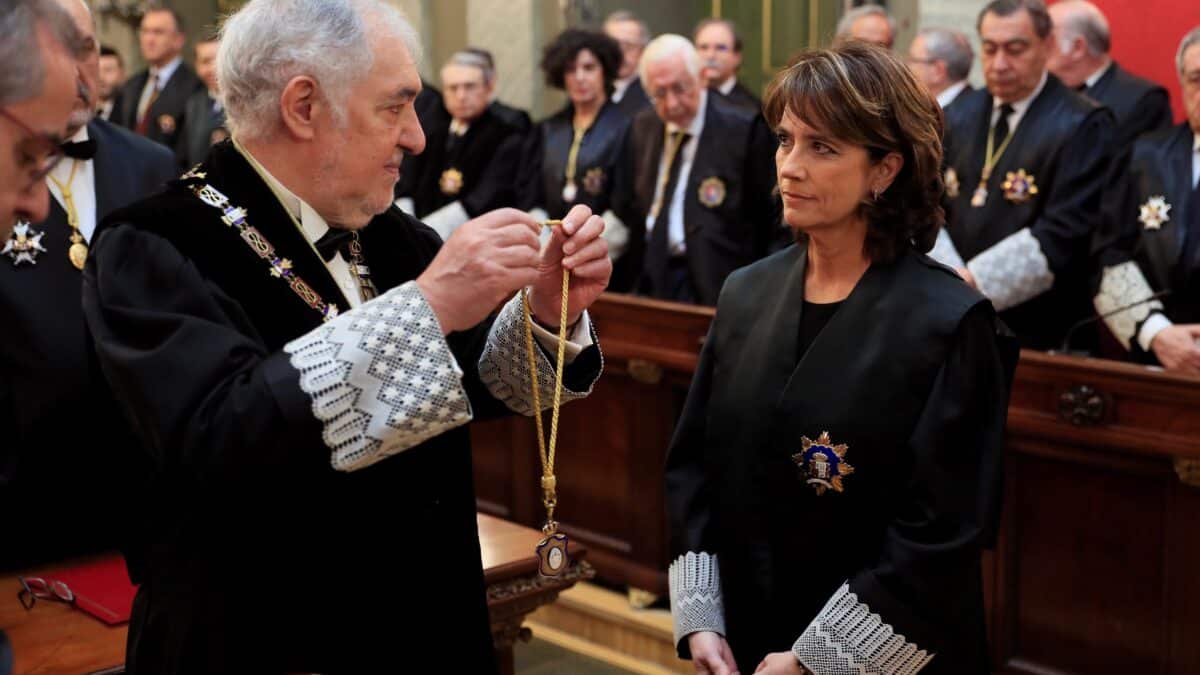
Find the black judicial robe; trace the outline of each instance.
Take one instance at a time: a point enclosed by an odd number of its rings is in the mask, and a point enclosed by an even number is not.
[[[760,114],[729,103],[718,95],[708,95],[704,124],[683,196],[686,257],[696,300],[703,305],[715,305],[725,279],[732,271],[765,256],[781,233],[779,201],[774,192],[776,185],[774,155],[777,143]],[[623,146],[614,210],[630,230],[629,249],[618,264],[614,290],[638,289],[650,296],[671,299],[657,293],[663,284],[657,270],[646,269],[646,218],[653,203],[665,139],[665,125],[653,110],[645,110],[634,119]],[[725,193],[719,204],[709,206],[701,201],[701,185],[712,185],[713,178],[723,186]],[[656,226],[666,226],[671,195],[666,195]]]
[[[180,146],[176,152],[182,159],[184,166],[191,167],[202,162],[206,157],[211,146],[230,137],[226,125],[225,113],[223,106],[219,108],[207,89],[202,89],[193,93],[186,105],[186,126],[179,140]]]
[[[761,100],[738,80],[727,95],[715,89],[710,89],[732,104],[757,112],[761,112],[762,105]]]
[[[873,263],[803,356],[797,356],[807,257],[806,245],[797,244],[732,274],[723,290],[667,460],[666,477],[672,560],[687,550],[715,554],[719,562],[727,638],[742,673],[749,673],[767,653],[788,651],[843,582],[882,620],[916,647],[937,653],[923,675],[963,675],[988,672],[980,566],[982,550],[992,542],[1000,511],[1004,426],[1017,349],[996,319],[989,302],[931,259],[909,250],[893,263]],[[816,493],[791,457],[802,449],[802,436],[815,441],[825,431],[833,443],[848,445],[844,458],[855,470],[843,479],[843,492]]]
[[[566,201],[563,196],[567,161],[574,134],[573,124],[574,110],[570,103],[559,112],[535,125],[527,137],[523,148],[518,187],[518,208],[528,211],[539,206],[552,218],[562,218],[574,204],[585,204],[597,215],[609,210],[615,170],[622,141],[629,121],[611,101],[606,101],[592,124],[585,133],[578,153],[575,176],[576,192],[574,200]]]
[[[178,165],[183,168],[187,161],[181,150],[185,147],[180,140],[186,126],[188,100],[194,92],[203,91],[206,87],[187,63],[180,64],[147,111],[148,124],[145,137],[164,145],[176,152]],[[143,70],[125,83],[121,90],[121,95],[111,116],[111,121],[131,130],[137,130],[137,108],[144,88],[149,77],[149,70]]]
[[[644,110],[652,106],[652,104],[641,83],[640,77],[635,77],[627,87],[621,99],[615,104],[619,110],[631,119]]]
[[[468,215],[472,218],[490,210],[514,205],[516,201],[514,181],[520,156],[522,138],[519,130],[499,118],[490,110],[485,110],[482,115],[471,123],[466,133],[449,148],[448,143],[450,121],[448,117],[426,131],[426,146],[421,155],[406,155],[401,168],[401,178],[396,187],[396,197],[412,197],[417,217],[423,217],[454,201],[459,201]],[[442,190],[443,173],[452,169],[461,173],[461,189],[448,193]]]
[[[1173,117],[1167,90],[1159,84],[1137,76],[1123,69],[1114,61],[1109,69],[1090,87],[1084,90],[1085,95],[1112,110],[1117,122],[1115,141],[1119,148],[1127,148],[1142,134],[1170,127]]]
[[[21,568],[86,552],[109,550],[127,543],[126,517],[131,507],[129,463],[108,455],[108,448],[130,448],[136,441],[116,406],[100,371],[87,335],[80,300],[82,274],[68,259],[70,229],[64,208],[51,196],[48,219],[31,227],[43,233],[41,241],[46,251],[37,255],[36,264],[15,265],[10,257],[0,255],[0,315],[5,316],[5,328],[0,333],[0,421],[0,513],[38,515],[37,525],[14,525],[16,534],[0,550],[0,569]],[[89,138],[97,143],[92,165],[97,221],[114,211],[159,190],[176,175],[175,160],[168,149],[103,120],[93,119],[87,126]]]
[[[960,104],[966,97],[974,92],[975,88],[968,83],[951,101],[947,103],[943,109],[944,114],[948,116],[956,105]]]
[[[468,431],[461,425],[366,468],[350,472],[334,471],[313,406],[282,346],[321,325],[320,316],[277,278],[217,212],[177,182],[166,192],[110,216],[85,273],[84,309],[107,378],[147,447],[153,480],[137,517],[151,521],[153,535],[142,546],[143,569],[129,634],[128,667],[131,674],[266,672],[494,672],[494,662],[479,550]],[[214,147],[201,169],[209,182],[248,212],[248,220],[324,299],[342,298],[332,276],[265,184],[229,141]],[[364,252],[380,292],[414,279],[434,257],[441,243],[436,233],[392,207],[361,231]],[[504,411],[480,383],[477,365],[489,321],[476,328],[448,336],[476,419]],[[596,376],[598,356],[582,368]],[[569,368],[578,373],[587,350]]]
[[[1195,221],[1200,203],[1193,195],[1192,172],[1194,134],[1186,121],[1180,125],[1144,136],[1134,143],[1129,163],[1105,200],[1103,227],[1097,238],[1098,261],[1101,268],[1113,267],[1129,261],[1134,262],[1152,291],[1171,291],[1162,301],[1164,314],[1174,323],[1200,323],[1200,245],[1184,245],[1188,223]],[[1148,226],[1140,211],[1154,197],[1161,197],[1169,208],[1167,220]],[[1144,352],[1136,340],[1131,340],[1131,358],[1146,363],[1158,363],[1153,353]],[[1119,306],[1139,301],[1142,297],[1121,298]],[[1139,321],[1134,334],[1141,326]]]
[[[1099,223],[1101,197],[1110,163],[1114,155],[1112,113],[1065,87],[1054,75],[1048,75],[1044,88],[1031,103],[989,180],[987,201],[983,207],[973,207],[970,202],[981,176],[990,129],[993,99],[986,87],[970,94],[946,112],[945,164],[957,174],[958,194],[946,193],[946,227],[958,252],[966,262],[1026,227],[1036,240],[1055,279],[1049,290],[999,314],[1027,348],[1046,349],[1058,347],[1072,323],[1091,314],[1089,256],[1092,238]],[[1038,192],[1031,199],[1020,203],[1007,199],[1002,185],[1008,173],[1022,169],[1033,176]],[[1011,270],[1019,269],[1023,261],[1007,261]]]
[[[510,106],[496,99],[490,104],[488,109],[497,117],[516,129],[522,134],[527,133],[532,127],[532,122],[528,113],[524,110],[516,107]]]

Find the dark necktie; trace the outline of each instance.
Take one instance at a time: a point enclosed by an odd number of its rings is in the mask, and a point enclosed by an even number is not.
[[[997,152],[1009,135],[1009,123],[1008,121],[1014,110],[1010,104],[1006,103],[1000,106],[999,111],[999,115],[993,129],[993,149]]]
[[[1087,91],[1088,87],[1087,83],[1085,82],[1078,85],[1074,88],[1076,92],[1084,93]]]
[[[667,171],[667,178],[656,204],[651,207],[655,219],[648,243],[643,269],[643,276],[650,281],[651,288],[645,289],[652,295],[659,295],[665,292],[666,281],[670,256],[669,245],[669,220],[670,208],[679,178],[682,163],[679,159],[683,146],[688,142],[690,135],[681,131],[675,131],[667,138],[664,147],[668,164]]]
[[[97,148],[96,142],[93,138],[78,142],[67,142],[62,144],[61,148],[65,157],[73,159],[84,160],[89,160],[94,158]]]
[[[348,248],[353,236],[352,231],[338,228],[330,228],[313,244],[318,252],[326,262],[330,262],[340,250],[345,259],[349,260]]]

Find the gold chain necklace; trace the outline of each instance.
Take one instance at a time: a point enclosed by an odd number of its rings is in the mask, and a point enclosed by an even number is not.
[[[558,531],[558,523],[554,519],[554,512],[557,506],[556,477],[554,471],[565,358],[570,271],[563,269],[556,362],[555,387],[551,410],[551,420],[548,444],[544,431],[537,368],[537,360],[532,331],[532,321],[528,291],[522,289],[522,306],[526,347],[533,399],[540,461],[542,468],[541,485],[543,493],[543,502],[547,515],[542,531],[546,536],[536,547],[539,563],[539,571],[546,576],[558,576],[569,566],[568,541],[566,536]],[[561,226],[562,220],[548,220],[545,224],[550,227]]]
[[[82,270],[86,261],[89,249],[79,229],[78,214],[74,203],[72,187],[80,161],[73,158],[71,169],[66,184],[59,181],[51,175],[46,176],[61,192],[67,216],[68,224],[71,229],[70,240],[71,244],[68,250],[68,256],[70,261],[78,270]]]

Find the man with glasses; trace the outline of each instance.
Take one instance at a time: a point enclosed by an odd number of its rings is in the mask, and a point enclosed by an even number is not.
[[[742,62],[743,43],[732,22],[724,19],[708,18],[699,23],[693,33],[695,46],[702,62],[701,76],[705,87],[720,94],[732,103],[757,112],[761,111],[761,100],[737,80],[737,72]]]
[[[641,81],[653,104],[655,113],[636,116],[626,137],[614,210],[630,228],[630,250],[618,263],[622,285],[646,296],[675,301],[714,305],[727,274],[764,256],[781,231],[775,187],[774,140],[759,113],[733,104],[701,85],[701,60],[692,44],[683,36],[667,34],[650,41],[639,65]]]
[[[0,404],[0,418],[10,433],[5,446],[17,459],[6,489],[16,503],[32,503],[52,493],[62,509],[75,515],[53,528],[31,528],[19,546],[5,550],[23,566],[92,551],[113,549],[120,544],[120,526],[130,508],[130,489],[119,489],[131,475],[112,455],[96,452],[98,447],[131,448],[135,442],[92,359],[80,303],[83,268],[97,225],[109,213],[161,189],[176,174],[173,154],[162,146],[95,117],[99,86],[99,51],[92,14],[83,0],[53,0],[71,17],[87,48],[77,62],[78,87],[63,146],[64,158],[42,180],[52,196],[48,216],[32,220],[4,243],[9,255],[0,257],[0,315],[22,329],[0,333],[0,390],[20,393],[13,401]],[[21,238],[39,245],[22,249]]]
[[[43,180],[61,156],[59,148],[66,122],[75,103],[78,89],[74,54],[81,46],[81,40],[68,16],[48,0],[0,0],[0,63],[4,64],[0,71],[0,242],[7,242],[16,220],[44,220],[48,210],[48,194]],[[24,239],[17,245],[22,251],[35,249],[39,243],[30,239]],[[0,474],[9,467],[0,464]]]
[[[619,44],[622,54],[622,62],[616,79],[613,84],[614,88],[611,99],[621,112],[630,118],[650,106],[650,102],[641,85],[638,75],[638,64],[645,47],[650,39],[649,27],[633,13],[625,10],[614,12],[607,17],[603,26],[604,32]]]
[[[975,89],[967,81],[972,65],[974,56],[972,48],[966,36],[959,31],[944,28],[930,27],[920,31],[910,46],[907,62],[914,75],[936,98],[939,104],[945,111]]]
[[[139,44],[148,68],[129,79],[122,90],[117,109],[113,111],[112,119],[128,129],[177,151],[180,166],[184,165],[184,153],[180,151],[180,137],[185,126],[187,101],[194,92],[204,89],[204,84],[183,60],[181,55],[186,39],[181,16],[174,9],[157,7],[147,10],[143,17],[139,29]]]
[[[986,88],[972,93],[946,113],[945,153],[946,225],[932,256],[959,269],[960,275],[989,298],[1026,349],[1059,349],[1073,323],[1090,315],[1089,247],[1100,217],[1100,200],[1113,152],[1114,122],[1110,112],[1067,88],[1045,68],[1053,43],[1050,17],[1042,0],[993,0],[979,13],[978,26]],[[1079,335],[1074,346],[1088,347],[1090,335]]]
[[[444,239],[469,219],[494,209],[514,205],[516,201],[513,178],[516,174],[520,157],[522,136],[519,129],[502,120],[489,105],[494,89],[488,62],[473,50],[454,53],[440,71],[444,105],[448,116],[423,129],[426,135],[426,149],[421,154],[406,156],[401,167],[401,178],[395,189],[399,205],[431,227]]]

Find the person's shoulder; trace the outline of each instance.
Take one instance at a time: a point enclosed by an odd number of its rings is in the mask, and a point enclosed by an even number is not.
[[[967,312],[983,302],[990,307],[990,303],[984,295],[970,286],[951,268],[914,249],[907,249],[895,262],[898,271],[895,288],[899,291],[910,311],[923,313],[936,324],[956,325]]]
[[[1138,99],[1153,93],[1159,93],[1166,94],[1166,89],[1158,83],[1139,76],[1121,67],[1119,63],[1114,61],[1112,67],[1112,74],[1117,87],[1127,93],[1133,98]]]
[[[1133,160],[1152,158],[1156,160],[1161,157],[1164,151],[1168,152],[1178,145],[1191,144],[1194,134],[1186,121],[1181,124],[1155,130],[1139,136],[1134,142],[1131,155]]]
[[[173,168],[174,156],[169,149],[165,146],[138,135],[122,127],[96,117],[88,123],[89,135],[95,138],[99,144],[105,144],[120,148],[120,152],[127,157],[131,157],[140,162],[147,161],[164,161]]]
[[[763,289],[779,283],[782,278],[787,276],[807,249],[803,246],[794,243],[778,251],[732,272],[727,278],[721,291],[718,303],[718,308],[730,303],[742,304],[742,299],[760,294]]]
[[[721,95],[710,91],[707,100],[707,105],[711,107],[712,116],[727,124],[742,127],[751,127],[761,116],[757,111],[743,105],[740,105]]]
[[[951,105],[947,106],[943,111],[945,118],[945,125],[948,129],[969,124],[974,121],[985,119],[983,113],[992,106],[992,97],[989,91],[985,87],[963,92],[957,96]]]

